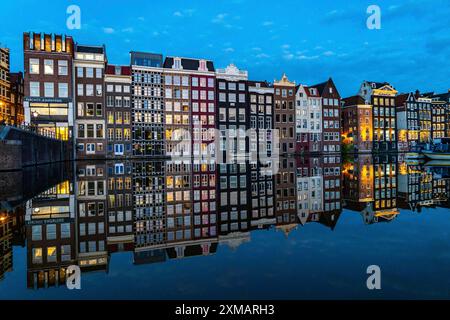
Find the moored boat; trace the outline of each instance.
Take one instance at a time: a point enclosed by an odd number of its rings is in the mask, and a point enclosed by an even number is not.
[[[442,138],[438,139],[434,139],[432,144],[427,146],[426,150],[423,150],[422,153],[428,158],[432,160],[446,160],[450,161],[450,138]]]
[[[428,150],[424,150],[423,153],[426,157],[432,160],[446,160],[450,161],[450,152],[445,153],[441,152],[436,152]]]

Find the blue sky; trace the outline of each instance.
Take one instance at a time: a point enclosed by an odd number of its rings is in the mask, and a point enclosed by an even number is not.
[[[110,63],[128,64],[130,50],[155,52],[164,54],[191,57],[202,57],[214,60],[216,67],[223,67],[232,62],[239,67],[249,71],[251,79],[272,81],[284,72],[297,83],[312,84],[322,82],[332,75],[343,97],[356,93],[362,80],[391,82],[401,92],[416,90],[445,92],[450,88],[449,72],[450,68],[450,0],[366,0],[266,1],[257,0],[139,1],[99,0],[95,1],[59,0],[17,0],[5,2],[0,13],[3,29],[0,33],[0,43],[12,49],[12,70],[22,69],[22,31],[40,31],[70,34],[81,44],[106,44]],[[66,28],[66,9],[71,3],[81,7],[82,29],[73,31]],[[366,28],[367,7],[372,4],[379,5],[382,13],[382,30],[370,30]]]

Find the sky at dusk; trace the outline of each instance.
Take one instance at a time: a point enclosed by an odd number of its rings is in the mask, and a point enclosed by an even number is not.
[[[401,92],[416,90],[446,92],[450,87],[450,0],[366,0],[266,1],[249,0],[181,1],[177,0],[155,1],[84,0],[80,1],[52,0],[17,0],[4,2],[0,14],[2,29],[0,33],[0,44],[11,49],[12,71],[23,70],[22,33],[26,31],[67,34],[73,36],[77,43],[91,45],[106,44],[109,63],[115,64],[129,64],[129,51],[141,51],[159,53],[165,55],[212,59],[218,69],[232,63],[249,71],[250,80],[275,80],[285,72],[291,80],[308,85],[322,82],[332,76],[342,96],[355,95],[362,80],[389,82]],[[82,26],[80,30],[68,30],[66,26],[66,8],[73,4],[80,6]],[[366,25],[368,5],[377,4],[381,9],[381,30],[369,30]]]

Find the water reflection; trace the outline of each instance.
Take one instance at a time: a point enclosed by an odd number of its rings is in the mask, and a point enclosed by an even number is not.
[[[390,222],[398,217],[400,208],[420,212],[423,207],[449,207],[449,171],[440,164],[407,163],[400,155],[360,155],[354,159],[341,159],[340,155],[322,157],[290,158],[281,159],[279,172],[274,176],[271,164],[264,165],[253,163],[219,165],[155,160],[112,162],[81,162],[63,165],[54,165],[8,175],[1,176],[0,247],[0,281],[13,269],[13,246],[26,247],[27,259],[27,287],[31,289],[54,287],[65,284],[67,266],[77,264],[86,273],[95,271],[108,272],[110,256],[118,252],[131,252],[135,265],[164,262],[168,260],[215,254],[219,245],[237,247],[250,240],[250,233],[254,230],[274,228],[288,236],[291,231],[310,223],[318,223],[334,231],[344,208],[359,213],[365,224]]]

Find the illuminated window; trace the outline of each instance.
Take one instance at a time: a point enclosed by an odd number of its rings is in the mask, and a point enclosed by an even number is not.
[[[33,248],[32,251],[32,260],[34,264],[42,263],[42,248]]]
[[[56,247],[48,247],[47,250],[47,262],[56,262],[57,260],[57,251]]]

